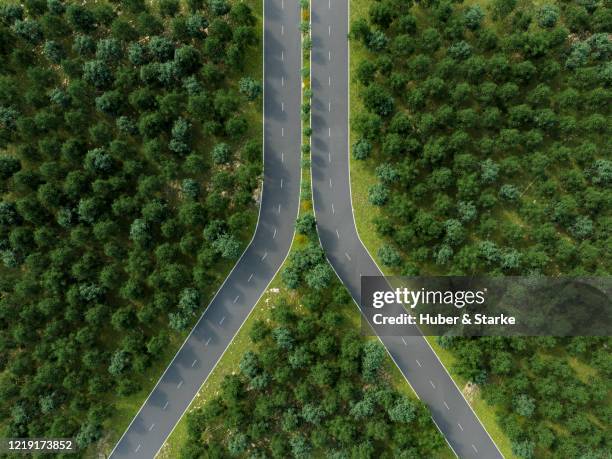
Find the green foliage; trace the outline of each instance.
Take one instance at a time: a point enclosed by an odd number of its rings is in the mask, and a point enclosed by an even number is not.
[[[406,398],[389,385],[385,368],[390,363],[381,344],[366,340],[342,321],[343,316],[332,310],[342,304],[346,305],[351,300],[342,286],[343,295],[332,295],[333,289],[322,289],[315,298],[302,297],[297,301],[309,304],[307,312],[288,304],[283,295],[274,302],[270,315],[253,326],[250,335],[256,337],[240,360],[238,373],[226,376],[219,394],[202,406],[187,413],[188,436],[182,445],[181,455],[204,455],[213,450],[221,456],[271,457],[347,457],[356,453],[356,444],[367,449],[369,457],[434,457],[445,443],[433,424],[424,405],[418,401]],[[345,298],[343,303],[334,302],[341,297]]]
[[[351,24],[351,45],[358,48],[354,83],[365,110],[354,114],[351,123],[357,142],[352,146],[353,158],[367,159],[378,181],[366,193],[370,204],[381,207],[373,226],[382,239],[378,256],[382,263],[401,272],[437,275],[607,275],[610,271],[608,233],[612,176],[609,157],[610,145],[606,66],[612,52],[609,36],[600,35],[610,7],[600,2],[519,2],[515,0],[494,0],[488,3],[420,2],[402,14],[393,2],[382,0]],[[600,387],[609,372],[609,357],[605,357],[608,338],[444,338],[440,341],[456,358],[455,372],[479,385],[518,457],[596,457],[611,448],[604,427],[609,410],[586,395],[600,390],[609,397],[609,386]],[[590,381],[567,363],[570,356],[595,375]],[[377,48],[372,46],[373,31],[384,32],[385,44]],[[359,405],[355,414],[368,407]]]
[[[239,94],[241,80],[256,81],[231,63],[230,57],[243,61],[256,43],[255,18],[247,4],[214,2],[210,6],[191,0],[189,12],[177,0],[152,4],[137,0],[118,2],[66,2],[55,0],[26,0],[23,7],[12,3],[0,4],[0,54],[4,56],[0,80],[0,284],[0,359],[4,378],[19,380],[20,391],[1,391],[2,432],[9,436],[71,436],[84,448],[107,435],[108,419],[116,398],[138,392],[143,375],[167,349],[171,330],[187,330],[201,311],[202,305],[230,260],[239,257],[256,209],[251,196],[258,183],[261,160],[260,139],[248,139],[251,118],[241,101],[258,93],[254,85],[244,97]],[[217,42],[213,59],[208,40]]]

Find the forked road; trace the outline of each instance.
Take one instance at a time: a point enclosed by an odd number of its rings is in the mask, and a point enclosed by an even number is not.
[[[301,86],[300,69],[301,40],[299,28],[300,12],[297,0],[264,0],[264,184],[258,224],[254,237],[249,246],[226,280],[112,452],[111,458],[153,458],[173,429],[274,276],[288,253],[292,241],[299,203],[301,166],[300,161],[301,128],[300,121]]]
[[[313,92],[312,111],[312,161],[313,197],[320,239],[329,260],[356,302],[360,304],[360,276],[381,276],[382,274],[360,241],[356,230],[352,210],[349,177],[348,136],[348,0],[312,0],[311,11],[313,46],[311,67]],[[427,404],[436,423],[457,455],[462,458],[480,458],[493,459],[503,457],[490,437],[426,341],[422,336],[402,337],[381,336],[381,340],[400,369],[423,402]]]

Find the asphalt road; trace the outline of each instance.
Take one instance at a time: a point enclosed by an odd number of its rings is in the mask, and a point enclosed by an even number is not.
[[[113,458],[153,458],[165,441],[263,293],[286,257],[292,241],[299,203],[301,166],[300,161],[301,128],[300,121],[301,85],[300,68],[301,40],[299,31],[300,11],[297,0],[264,0],[264,184],[258,225],[252,241],[213,299],[110,455]]]
[[[312,0],[312,31],[313,45],[311,71],[313,92],[312,111],[312,163],[313,197],[320,240],[330,262],[358,305],[360,305],[360,276],[382,276],[381,272],[359,239],[355,226],[351,202],[349,162],[348,89],[348,0]],[[420,398],[430,409],[434,420],[457,455],[462,458],[480,458],[493,459],[503,457],[490,437],[423,336],[390,337],[381,335],[381,340],[395,362]]]

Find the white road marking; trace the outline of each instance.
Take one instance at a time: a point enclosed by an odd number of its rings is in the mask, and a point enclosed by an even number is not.
[[[446,409],[450,411],[450,407],[448,406],[447,402],[443,400],[443,403],[446,408]]]
[[[284,162],[284,152],[281,152],[281,162],[285,163]]]
[[[226,316],[223,316],[220,321],[219,324],[220,325],[222,325],[223,321],[224,323],[225,317]]]
[[[205,343],[205,346],[208,346],[212,338],[211,336]]]
[[[238,300],[239,298],[239,295],[237,295],[233,302],[234,305]]]
[[[345,255],[350,262],[351,260],[351,259],[348,253],[345,252]]]
[[[285,50],[281,51],[281,60],[284,61],[284,51]]]
[[[181,387],[182,386],[184,381],[182,379],[177,386],[177,389]]]
[[[277,228],[274,228],[273,236],[273,240],[274,239],[277,233]]]
[[[328,127],[328,137],[331,137],[331,129],[332,128]]]
[[[328,26],[328,35],[331,36],[331,26]]]
[[[137,448],[135,449],[135,453],[136,453],[140,450],[141,446],[141,444],[138,444]]]
[[[459,427],[461,430],[462,432],[464,430],[460,423],[457,423]]]
[[[404,337],[401,338],[404,345],[407,346],[407,343]]]
[[[247,282],[250,282],[254,274],[253,272],[249,277]]]
[[[332,75],[328,76],[328,85],[331,86],[331,76]]]
[[[331,61],[331,51],[328,51],[328,60]]]
[[[280,186],[281,190],[283,187],[283,180],[281,177]]]
[[[331,152],[328,152],[328,159],[331,164]]]
[[[476,453],[478,453],[478,451],[474,444],[471,445],[471,446]]]
[[[281,25],[281,35],[284,35],[284,25]]]
[[[281,8],[284,9],[284,0],[281,0]]]
[[[281,211],[281,204],[279,204],[278,207],[278,212],[280,215]]]
[[[331,112],[331,102],[328,102],[328,112]]]
[[[284,112],[285,110],[284,106],[284,102],[281,102],[281,111]]]
[[[436,388],[433,382],[431,381],[433,380],[429,380],[429,381],[431,385],[434,389]]]
[[[280,128],[282,129],[282,137],[284,137],[284,127]]]
[[[335,213],[334,204],[333,203],[331,204],[332,212],[334,215]]]
[[[420,361],[415,359],[419,367],[422,367],[421,363],[419,362]]]
[[[340,239],[339,232],[336,228],[336,234],[338,239]]]
[[[329,181],[329,185],[331,189],[332,187],[332,181],[330,177]]]
[[[265,259],[267,256],[268,252],[264,252],[266,253],[262,256],[261,261],[265,260]]]
[[[191,367],[193,368],[196,364],[197,363],[197,359],[195,359],[192,363]]]
[[[166,402],[163,407],[162,410],[166,410],[167,407],[169,403],[169,401],[166,401]]]
[[[148,431],[152,431],[152,430],[155,426],[154,422],[148,429]]]
[[[284,76],[282,76],[281,79],[281,83],[284,88],[285,83]]]
[[[331,9],[331,0],[328,0],[328,9]]]

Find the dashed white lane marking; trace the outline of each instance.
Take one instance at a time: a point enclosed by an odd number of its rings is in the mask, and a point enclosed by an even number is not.
[[[283,75],[281,78],[281,83],[284,88],[285,82],[284,76]]]
[[[284,163],[284,152],[281,152],[281,162]]]
[[[248,282],[250,282],[253,277],[254,273],[252,273],[249,277],[247,281]]]
[[[328,127],[328,137],[331,137],[331,129],[332,128]]]
[[[152,431],[152,430],[155,426],[154,422],[148,429],[148,431]]]
[[[448,406],[447,402],[443,400],[443,403],[446,408],[446,409],[450,411],[450,407]]]
[[[435,389],[436,387],[432,380],[429,380],[430,383],[433,388]]]
[[[195,359],[192,363],[191,367],[193,368],[196,364],[197,363],[197,359]]]
[[[281,204],[279,204],[278,207],[278,212],[280,215],[281,211]]]
[[[138,444],[138,445],[135,450],[135,453],[138,453],[139,449],[140,451],[141,445],[142,444]]]
[[[205,346],[208,346],[212,338],[211,336],[205,343]]]
[[[478,451],[474,444],[471,445],[471,446],[476,453],[478,453]]]
[[[415,359],[417,364],[418,364],[419,367],[422,367],[421,362],[420,364],[419,360]]]
[[[266,251],[265,254],[262,256],[261,261],[264,261],[267,256],[268,253]]]
[[[328,112],[331,112],[331,102],[328,102]]]
[[[328,60],[331,61],[331,51],[328,51]]]
[[[281,35],[284,35],[284,25],[281,25]]]
[[[328,35],[331,36],[331,26],[328,26]]]
[[[281,8],[284,9],[284,0],[281,0]]]
[[[219,324],[220,325],[222,325],[223,321],[224,323],[225,317],[226,316],[223,316],[220,321]]]
[[[183,385],[183,380],[181,380],[177,386],[177,390],[178,389]]]
[[[328,0],[328,9],[331,9],[331,0]]]
[[[459,427],[461,430],[462,432],[464,430],[460,423],[457,423]]]
[[[334,215],[335,213],[334,204],[333,203],[331,204],[332,212]]]
[[[330,177],[329,181],[329,185],[331,189],[332,187],[332,181]]]
[[[407,346],[407,343],[404,337],[401,338],[404,345]]]
[[[162,410],[166,410],[167,407],[169,403],[169,401],[166,401],[166,402],[163,407]]]
[[[284,106],[284,102],[281,102],[281,111],[284,112],[285,110]]]
[[[283,187],[283,180],[281,177],[280,186],[281,190]]]
[[[281,128],[282,132],[281,130],[282,136],[283,138],[284,136],[284,127]]]
[[[238,294],[234,300],[233,299],[233,304],[234,304],[238,301],[239,297],[239,296]]]
[[[338,239],[340,239],[339,232],[337,228],[336,230],[336,234]]]
[[[277,228],[274,228],[273,236],[273,240],[274,239],[277,233]]]
[[[351,258],[348,253],[345,252],[345,255],[350,262],[351,260]]]
[[[284,61],[284,51],[285,50],[281,51],[281,60]]]
[[[331,86],[331,76],[332,75],[328,76],[328,86]]]
[[[328,159],[331,164],[331,152],[328,152]]]

